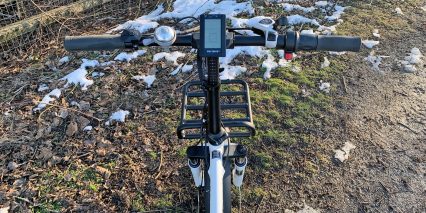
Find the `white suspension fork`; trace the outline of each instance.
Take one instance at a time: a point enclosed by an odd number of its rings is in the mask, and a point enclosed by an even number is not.
[[[209,167],[208,172],[210,179],[210,213],[223,213],[223,179],[225,171],[223,164],[223,159],[222,161],[224,151],[224,147],[227,143],[226,141],[221,144],[217,146],[212,145],[208,143],[210,155],[210,163]]]

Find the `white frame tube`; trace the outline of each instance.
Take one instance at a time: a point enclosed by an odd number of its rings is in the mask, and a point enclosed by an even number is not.
[[[226,141],[221,144],[217,146],[212,145],[208,143],[210,155],[210,165],[208,171],[209,176],[210,180],[210,213],[223,213],[223,179],[225,171],[223,164],[223,160],[224,147],[227,143]],[[217,153],[220,153],[218,158]],[[214,152],[217,154],[213,155],[213,153]]]

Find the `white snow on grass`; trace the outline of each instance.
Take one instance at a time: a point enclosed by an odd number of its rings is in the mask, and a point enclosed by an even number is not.
[[[311,19],[301,15],[289,15],[291,16],[287,16],[288,23],[291,25],[308,24],[314,25],[316,26],[320,26],[319,22],[315,19]]]
[[[138,18],[134,20],[128,21],[123,24],[122,24],[108,32],[112,32],[121,31],[125,29],[131,29],[139,31],[140,33],[144,33],[150,30],[151,29],[155,28],[160,25],[154,20],[154,19],[164,11],[164,7],[160,4],[156,9],[149,14]]]
[[[388,56],[380,56],[380,55],[378,56],[374,55],[374,51],[370,53],[369,56],[364,58],[364,60],[369,61],[372,66],[372,68],[373,70],[381,72],[379,65],[381,64],[383,58],[390,57]]]
[[[155,20],[164,19],[181,18],[189,16],[193,16],[197,17],[204,13],[217,14],[224,14],[228,17],[235,16],[242,13],[250,14],[254,14],[254,10],[250,2],[244,2],[238,3],[235,1],[223,1],[217,2],[217,4],[215,0],[176,0],[173,4],[174,11],[167,12],[157,16]]]
[[[263,77],[265,80],[271,78],[271,70],[272,70],[278,67],[278,65],[275,61],[275,59],[272,55],[268,54],[267,58],[262,64],[262,68],[265,68],[266,70]]]
[[[324,60],[321,65],[321,69],[325,68],[330,66],[330,62],[327,57],[324,57]]]
[[[137,75],[132,77],[132,79],[139,81],[142,80],[147,84],[147,88],[150,88],[151,87],[153,83],[156,79],[155,75]]]
[[[179,64],[179,66],[175,69],[173,69],[175,70],[171,72],[170,75],[174,75],[178,74],[181,69],[183,65],[184,64]]]
[[[325,7],[329,4],[328,3],[327,1],[319,1],[315,2],[315,5],[319,7]]]
[[[364,46],[370,49],[379,44],[380,43],[379,41],[369,40],[363,40],[362,43]]]
[[[124,123],[125,121],[126,116],[130,114],[130,112],[128,111],[122,110],[118,110],[120,111],[115,112],[111,115],[109,119],[105,124],[106,125],[110,125],[112,121],[115,121]]]
[[[412,48],[409,54],[405,57],[403,61],[401,61],[402,69],[405,72],[413,73],[413,72],[417,71],[417,66],[421,67],[423,63],[423,56],[419,49],[417,48]]]
[[[94,60],[82,59],[83,62],[80,67],[76,70],[70,73],[64,77],[59,80],[63,80],[67,82],[64,87],[67,87],[71,85],[80,85],[82,88],[82,90],[87,90],[88,86],[92,85],[94,80],[90,80],[86,78],[87,73],[88,75],[87,68],[99,66],[99,62],[96,60]]]
[[[294,10],[298,10],[302,11],[306,13],[312,12],[317,8],[310,6],[312,7],[305,7],[295,4],[284,3],[283,6],[284,10],[288,12],[290,12]]]
[[[261,58],[266,55],[267,55],[269,51],[262,49],[264,48],[251,46],[249,47],[236,47],[233,49],[227,49],[226,57],[220,58],[219,60],[221,67],[225,69],[223,70],[225,71],[221,72],[220,76],[222,80],[229,79],[233,79],[238,75],[247,70],[246,68],[239,66],[233,66],[229,65],[237,56],[242,54],[251,56],[252,57],[256,57]]]
[[[182,67],[182,72],[184,73],[192,71],[193,67],[193,65],[187,65],[187,64]]]
[[[108,62],[104,62],[100,63],[100,66],[109,66],[116,63],[114,62],[116,61],[106,61]]]
[[[40,92],[42,92],[49,89],[50,88],[46,85],[48,84],[40,84],[37,91]]]
[[[91,126],[87,126],[83,128],[83,131],[90,131],[94,128]]]
[[[395,12],[400,15],[404,15],[404,14],[401,9],[402,8],[397,7],[396,9],[395,7]]]
[[[335,10],[331,16],[326,16],[325,19],[330,22],[333,21],[337,21],[341,16],[344,12],[344,10],[347,8],[337,5],[336,4],[334,8]]]
[[[101,72],[92,72],[91,76],[94,78],[101,77],[105,75],[105,73]]]
[[[379,30],[378,29],[374,29],[372,34],[373,34],[374,37],[379,38],[382,36],[379,34]]]
[[[178,65],[177,60],[178,58],[183,57],[187,54],[177,51],[175,51],[170,53],[166,52],[162,52],[158,53],[153,56],[153,61],[157,62],[158,61],[164,58],[166,61],[173,62],[174,65]]]
[[[248,71],[247,70],[247,68],[241,66],[237,66],[223,65],[224,71],[220,73],[220,79],[222,80],[233,79],[244,72]]]
[[[114,59],[114,60],[119,61],[124,61],[129,62],[134,59],[135,59],[139,56],[141,56],[145,54],[147,52],[144,50],[139,50],[132,53],[129,53],[123,52],[117,55]]]
[[[422,7],[421,8],[425,13],[426,11],[426,5]]]
[[[59,65],[62,65],[70,61],[70,57],[69,56],[65,56],[58,61]]]
[[[349,158],[349,155],[351,150],[356,148],[356,146],[349,142],[345,142],[344,146],[342,148],[335,150],[334,149],[335,155],[334,157],[340,161],[341,162],[343,162]]]
[[[326,92],[324,93],[329,93],[330,91],[331,84],[327,82],[322,82],[322,81],[321,79],[319,89],[322,91]]]
[[[53,101],[57,99],[61,96],[61,90],[57,88],[53,90],[50,93],[45,96],[44,97],[40,103],[33,109],[34,112],[39,111],[44,108]]]

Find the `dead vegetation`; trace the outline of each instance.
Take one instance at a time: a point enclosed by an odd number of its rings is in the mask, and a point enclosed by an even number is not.
[[[86,92],[76,86],[67,88],[62,97],[39,113],[32,110],[45,93],[36,91],[42,83],[54,88],[65,83],[57,80],[79,66],[81,58],[96,58],[107,61],[117,53],[104,56],[101,52],[72,54],[70,63],[59,65],[57,60],[67,54],[59,46],[48,50],[43,54],[18,60],[0,69],[0,208],[8,207],[15,212],[49,212],[94,211],[141,212],[155,210],[166,212],[191,212],[195,210],[197,191],[193,186],[190,173],[186,165],[185,154],[186,147],[193,142],[178,140],[174,133],[179,120],[180,90],[185,82],[196,78],[195,72],[170,76],[173,66],[164,62],[152,63],[152,56],[158,49],[150,49],[147,54],[129,63],[121,63],[89,70],[89,75],[96,71],[105,72]],[[290,67],[274,71],[272,79],[264,82],[258,59],[241,56],[234,63],[246,65],[249,70],[242,78],[248,81],[251,88],[255,123],[259,132],[255,138],[238,141],[248,146],[250,151],[249,165],[243,189],[243,212],[270,212],[303,208],[304,203],[327,212],[421,212],[426,209],[422,189],[425,158],[425,112],[421,107],[425,100],[424,73],[404,77],[389,61],[386,76],[379,76],[361,61],[369,53],[365,50],[358,55],[354,54],[330,57],[331,67],[320,69],[323,53],[304,53],[293,64],[301,67],[302,72],[294,72]],[[412,46],[419,46],[424,54],[425,31],[417,26],[425,17],[414,13],[397,22],[401,29],[390,27],[392,11],[376,9],[385,3],[373,3],[374,9],[363,4],[357,5],[346,15],[352,17],[337,30],[342,33],[367,36],[371,26],[359,25],[378,13],[379,18],[372,24],[384,34],[380,51],[398,58],[399,49],[409,50]],[[335,162],[333,150],[342,146],[345,141],[353,141],[357,148],[345,164]],[[104,124],[111,114],[118,109],[131,111],[125,123]],[[155,73],[158,79],[150,90],[145,84],[131,79],[133,75]],[[330,95],[318,90],[320,79],[332,83]],[[417,7],[407,2],[402,9],[408,11]],[[96,31],[111,23],[106,21],[96,27]],[[88,125],[94,126],[92,131],[82,131]],[[190,55],[179,62],[191,61]],[[399,123],[409,126],[401,129]],[[233,204],[239,206],[236,199]]]

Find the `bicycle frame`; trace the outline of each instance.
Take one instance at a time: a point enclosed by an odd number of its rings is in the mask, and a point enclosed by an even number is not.
[[[223,212],[223,179],[225,172],[223,164],[223,158],[225,141],[229,139],[221,124],[220,92],[219,63],[219,58],[202,58],[198,57],[198,62],[202,62],[201,66],[198,66],[199,70],[199,74],[204,75],[203,71],[207,69],[207,77],[205,86],[207,106],[207,144],[209,148],[209,165],[208,172],[210,180],[210,213],[218,213]],[[200,76],[200,79],[204,79],[206,76]]]

